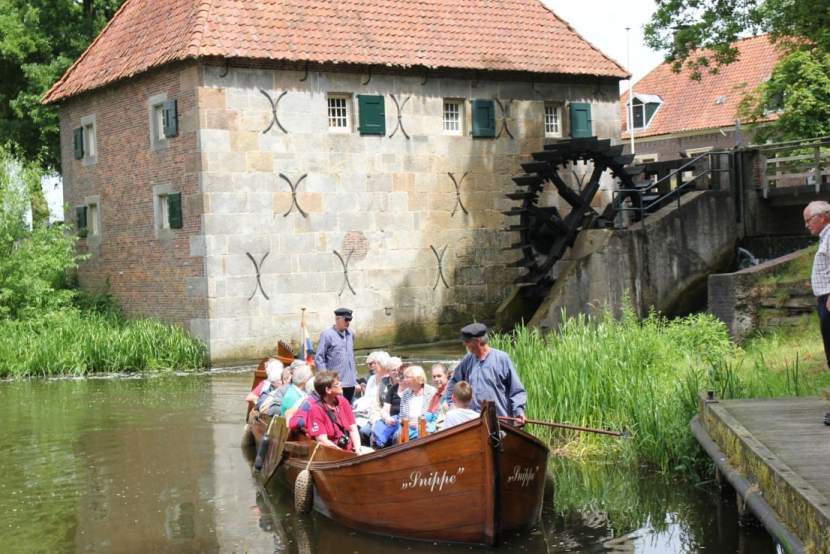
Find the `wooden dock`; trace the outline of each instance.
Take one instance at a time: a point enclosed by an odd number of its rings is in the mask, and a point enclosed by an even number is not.
[[[751,511],[787,552],[830,553],[830,427],[823,424],[824,413],[830,412],[830,401],[817,397],[787,398],[719,401],[701,397],[700,414],[692,420],[691,427],[697,439],[715,462],[720,477],[729,481],[738,493],[739,508]]]

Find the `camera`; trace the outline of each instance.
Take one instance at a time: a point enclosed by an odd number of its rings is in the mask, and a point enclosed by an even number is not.
[[[341,435],[337,441],[336,444],[340,449],[346,449],[346,446],[347,448],[349,442],[349,438],[345,435]]]

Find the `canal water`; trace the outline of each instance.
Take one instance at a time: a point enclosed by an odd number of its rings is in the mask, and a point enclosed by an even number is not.
[[[483,547],[414,542],[367,535],[341,526],[316,514],[301,516],[294,512],[292,497],[278,485],[264,492],[251,476],[250,461],[239,447],[245,407],[243,400],[251,385],[251,369],[195,374],[0,383],[0,552],[146,552],[159,553],[224,552],[327,553],[450,552],[489,551]],[[549,468],[551,480],[540,525],[525,533],[508,537],[498,552],[768,553],[777,549],[762,528],[740,527],[733,498],[721,494],[713,483],[687,483],[608,464],[586,465],[554,459]],[[422,361],[457,358],[461,352],[455,346],[410,352],[410,359]]]

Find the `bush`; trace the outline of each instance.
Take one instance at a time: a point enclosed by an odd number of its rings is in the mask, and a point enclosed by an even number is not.
[[[192,338],[181,328],[152,320],[129,321],[93,312],[83,312],[73,307],[62,311],[50,313],[40,318],[24,321],[0,320],[0,377],[25,377],[63,375],[67,374],[79,376],[94,372],[137,372],[151,370],[186,370],[203,368],[206,364],[206,348],[202,343]]]
[[[726,327],[709,314],[698,314],[672,320],[653,314],[641,321],[630,311],[618,320],[608,316],[594,320],[583,316],[567,319],[558,333],[544,334],[537,330],[520,327],[510,334],[494,336],[491,344],[510,353],[529,393],[527,416],[589,427],[626,430],[631,437],[622,441],[594,434],[547,430],[549,437],[562,444],[563,452],[584,457],[607,456],[609,451],[617,451],[629,460],[654,466],[662,470],[690,468],[701,460],[699,448],[688,429],[689,420],[696,414],[698,393],[714,388],[722,398],[793,395],[804,394],[816,389],[817,381],[809,375],[802,375],[797,365],[786,366],[782,371],[771,371],[763,362],[745,363],[743,352],[730,343]]]

